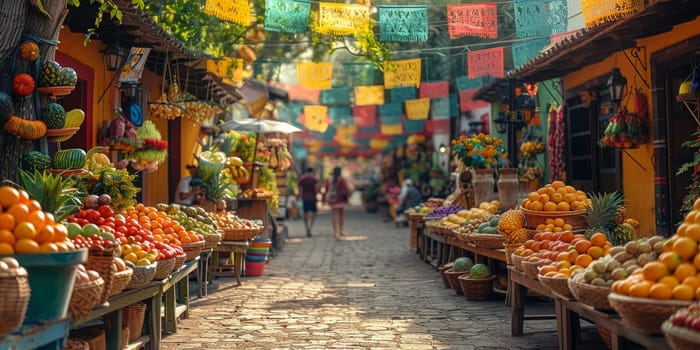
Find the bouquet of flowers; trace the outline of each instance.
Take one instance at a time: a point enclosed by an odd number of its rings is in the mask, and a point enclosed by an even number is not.
[[[457,139],[451,141],[452,149],[452,153],[467,167],[479,168],[486,169],[503,167],[506,163],[507,159],[507,153],[503,145],[503,141],[499,138],[481,133],[470,136],[461,136]]]

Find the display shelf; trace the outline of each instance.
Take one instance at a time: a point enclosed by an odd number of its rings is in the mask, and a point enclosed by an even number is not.
[[[693,93],[680,94],[676,96],[676,100],[684,105],[688,110],[699,126],[700,126],[700,92],[695,92]]]
[[[199,264],[200,256],[186,262],[181,268],[175,271],[167,278],[163,280],[164,282],[161,287],[161,292],[164,297],[163,303],[164,305],[164,330],[166,334],[177,332],[177,318],[181,316],[188,317],[189,305],[189,274],[197,270]],[[178,301],[184,309],[178,313]]]
[[[63,319],[42,324],[30,325],[24,325],[17,331],[9,335],[4,338],[0,338],[0,350],[29,349],[60,350],[63,346],[69,331],[70,323],[69,319]]]

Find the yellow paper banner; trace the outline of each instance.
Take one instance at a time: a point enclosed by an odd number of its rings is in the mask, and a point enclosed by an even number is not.
[[[428,118],[430,107],[430,98],[423,98],[419,99],[405,100],[405,105],[406,115],[408,119],[415,120],[424,120]]]
[[[386,135],[402,135],[403,133],[403,124],[399,123],[397,124],[393,124],[387,125],[381,124],[380,129],[381,134]]]
[[[336,127],[336,135],[335,140],[342,145],[353,145],[354,141],[353,135],[357,132],[357,127],[354,125],[350,125],[346,126],[340,126]]]
[[[205,5],[205,13],[216,17],[220,19],[244,25],[250,25],[251,21],[251,9],[248,0],[206,0]]]
[[[384,85],[374,85],[372,86],[356,86],[354,90],[355,104],[357,106],[377,105],[381,105],[385,103],[384,92]]]
[[[306,128],[313,131],[317,131],[322,133],[325,132],[329,125],[328,122],[328,107],[321,105],[305,105],[304,108],[304,124]]]
[[[385,63],[384,72],[384,85],[385,89],[390,89],[398,87],[415,86],[417,89],[420,85],[421,73],[421,58],[412,59],[393,61],[389,64]]]
[[[317,25],[315,31],[322,34],[345,35],[350,35],[366,31],[368,30],[370,17],[369,6],[356,4],[350,4],[319,2],[319,20]]]
[[[333,65],[329,62],[297,62],[297,79],[304,87],[315,89],[330,89],[332,85],[331,84]]]
[[[585,27],[588,29],[606,23],[633,16],[645,10],[645,4],[644,0],[581,0],[581,6]]]
[[[370,148],[375,149],[384,149],[388,146],[389,140],[381,139],[373,139],[369,141],[369,144]]]
[[[224,57],[218,61],[211,60],[207,60],[207,71],[223,80],[225,83],[240,82],[243,80],[243,65],[244,63],[242,59],[228,57]]]

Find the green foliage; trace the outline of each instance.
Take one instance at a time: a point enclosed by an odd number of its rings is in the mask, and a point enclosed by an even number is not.
[[[694,203],[700,196],[700,131],[696,131],[692,135],[694,139],[684,142],[681,146],[688,148],[695,149],[692,161],[682,164],[675,175],[680,175],[689,171],[691,171],[691,183],[687,188],[687,192],[683,200],[681,211],[683,216],[693,208]]]
[[[89,5],[98,4],[96,17],[94,21],[94,28],[88,29],[84,43],[86,45],[95,33],[96,29],[100,26],[104,18],[105,14],[112,20],[121,25],[123,13],[118,6],[113,0],[88,0]],[[131,6],[137,9],[144,9],[145,5],[143,0],[131,0]],[[68,0],[68,5],[78,7],[81,5],[81,0]]]
[[[216,204],[220,200],[224,199],[227,197],[233,197],[237,195],[238,191],[238,187],[236,183],[231,182],[227,180],[223,173],[224,172],[219,172],[208,180],[204,182],[204,195],[206,199]]]
[[[66,177],[45,172],[35,171],[31,173],[20,169],[20,180],[21,186],[29,195],[33,199],[37,201],[41,204],[42,210],[52,213],[57,221],[61,221],[73,213],[78,211],[82,205],[78,195],[78,191],[75,187],[75,182],[72,177]]]
[[[105,193],[111,196],[111,205],[115,210],[119,211],[129,206],[136,204],[136,195],[142,190],[134,185],[136,175],[130,175],[127,170],[123,169],[107,168],[103,168],[100,174],[99,180],[92,192],[97,195]]]

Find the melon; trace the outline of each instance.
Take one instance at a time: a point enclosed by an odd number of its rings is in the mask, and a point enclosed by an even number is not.
[[[469,271],[474,266],[473,262],[470,258],[466,257],[460,257],[454,261],[453,266],[452,268],[454,272]]]
[[[471,267],[470,272],[470,278],[474,279],[487,278],[491,276],[491,272],[488,266],[487,266],[483,264],[476,264]]]

